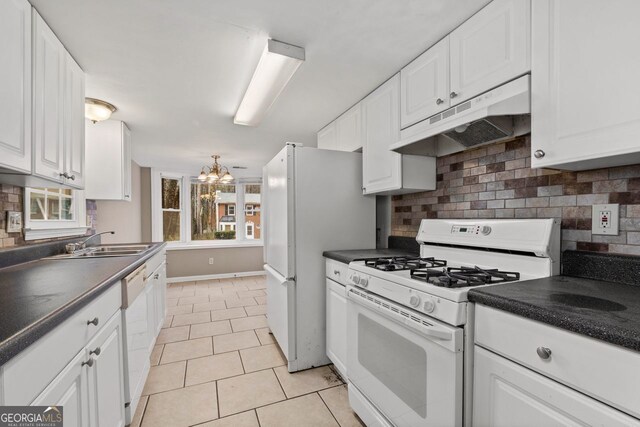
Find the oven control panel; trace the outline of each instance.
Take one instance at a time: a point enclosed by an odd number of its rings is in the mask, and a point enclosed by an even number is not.
[[[489,235],[491,232],[491,227],[486,225],[482,226],[469,224],[471,225],[453,225],[451,229],[451,234],[458,235],[470,235],[468,236],[477,235]]]

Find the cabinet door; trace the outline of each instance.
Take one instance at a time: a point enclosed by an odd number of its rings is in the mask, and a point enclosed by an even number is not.
[[[76,188],[84,189],[85,149],[85,119],[84,115],[85,85],[85,76],[83,71],[70,55],[66,52],[65,71],[64,108],[64,128],[65,165],[64,170],[71,178],[66,180],[67,184]]]
[[[317,148],[323,149],[336,150],[338,149],[337,144],[337,139],[336,122],[334,121],[318,132],[317,137]]]
[[[127,126],[122,122],[122,168],[123,174],[122,181],[123,183],[122,200],[131,201],[131,133]]]
[[[154,347],[156,338],[157,312],[156,289],[157,281],[152,278],[149,278],[145,287],[144,295],[147,303],[147,328],[149,336],[148,345],[148,352],[150,354]]]
[[[6,167],[10,169],[30,173],[31,169],[31,19],[31,5],[25,0],[7,0],[0,3],[0,39],[2,43],[0,50],[3,64],[0,68],[0,93],[2,97],[0,104],[0,169]]]
[[[166,312],[166,264],[162,263],[155,272],[153,277],[156,301],[155,309],[156,315],[155,319],[156,325],[156,335],[160,332],[163,324]]]
[[[530,59],[530,0],[494,0],[450,34],[450,63],[451,71],[450,92],[451,104],[454,105],[480,94],[531,70]]]
[[[363,194],[369,194],[402,188],[401,154],[389,150],[389,146],[399,140],[400,126],[400,104],[399,100],[400,84],[400,77],[399,72],[368,96],[362,101],[363,119]]]
[[[52,406],[63,407],[63,419],[65,427],[84,427],[88,425],[89,415],[89,403],[87,379],[87,375],[89,367],[83,364],[87,359],[84,348],[47,387],[31,404],[33,406]]]
[[[351,152],[356,151],[362,148],[362,142],[361,138],[362,132],[361,109],[361,104],[359,103],[340,116],[336,121],[336,133],[337,143],[336,149],[342,151],[347,151]]]
[[[498,427],[529,426],[579,426],[590,425],[613,426],[640,426],[640,421],[532,371],[475,345],[474,374],[474,384],[473,425],[479,427],[487,426]]]
[[[89,377],[88,381],[89,389],[91,425],[97,427],[123,427],[125,423],[124,404],[124,376],[123,351],[123,338],[120,312],[117,312],[107,323],[88,345],[87,349],[90,357],[94,360],[93,366],[88,369]]]
[[[47,25],[34,9],[33,14],[33,43],[34,53],[33,57],[34,77],[33,82],[34,100],[33,133],[34,141],[33,145],[34,155],[34,174],[57,181],[62,181],[61,175],[64,171],[63,96],[64,83],[65,53],[64,47]]]
[[[449,91],[449,37],[447,36],[404,68],[401,71],[401,125],[403,129],[448,108],[450,104]]]
[[[640,33],[637,18],[640,14],[640,2],[633,0],[599,0],[586,2],[578,0],[535,0],[532,5],[532,117],[532,167],[554,167],[577,170],[607,167],[640,162],[640,146],[637,139],[640,134],[640,73],[640,56],[636,55]]]
[[[326,283],[326,339],[327,355],[331,360],[342,375],[346,378],[347,374],[346,368],[347,352],[347,329],[346,331],[347,301],[345,295],[345,287],[327,278]]]

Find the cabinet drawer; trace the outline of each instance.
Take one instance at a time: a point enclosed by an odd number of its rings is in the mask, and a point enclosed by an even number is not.
[[[98,297],[4,365],[2,369],[2,385],[4,397],[3,405],[27,405],[55,378],[81,349],[98,333],[103,326],[121,307],[121,286],[119,281]],[[98,325],[87,324],[88,321],[98,317]]]
[[[343,263],[327,258],[326,261],[326,277],[327,277],[346,286],[347,278],[348,264]]]
[[[476,309],[475,343],[528,367],[564,384],[634,416],[640,418],[640,393],[631,393],[640,383],[640,353],[567,331],[535,321],[484,306],[478,305]],[[546,347],[552,351],[548,359],[542,359],[537,353],[537,347]]]
[[[146,271],[146,277],[149,278],[152,276],[165,260],[166,256],[166,251],[162,250],[152,257],[145,263]]]

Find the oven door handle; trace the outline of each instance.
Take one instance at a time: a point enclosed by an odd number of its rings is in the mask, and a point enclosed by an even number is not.
[[[362,291],[356,292],[350,288],[348,291],[348,299],[352,302],[386,317],[396,322],[409,327],[416,332],[426,337],[445,341],[449,341],[453,340],[454,336],[453,332],[440,329],[437,325],[426,324],[422,323],[420,317],[413,315],[416,320],[412,319],[409,311],[393,303],[385,303],[387,306],[396,308],[399,312],[393,311],[389,308],[382,306],[379,302],[375,302],[368,298]],[[399,313],[401,311],[407,313],[408,317]]]

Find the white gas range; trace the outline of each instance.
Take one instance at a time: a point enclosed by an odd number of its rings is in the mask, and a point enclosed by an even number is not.
[[[453,426],[468,425],[470,421],[473,331],[473,304],[467,302],[468,290],[476,286],[487,286],[559,274],[560,256],[560,222],[553,219],[524,219],[515,220],[423,220],[416,239],[421,244],[420,257],[390,258],[353,262],[349,265],[347,293],[348,299],[347,333],[348,337],[347,364],[350,404],[367,425],[424,426]]]

